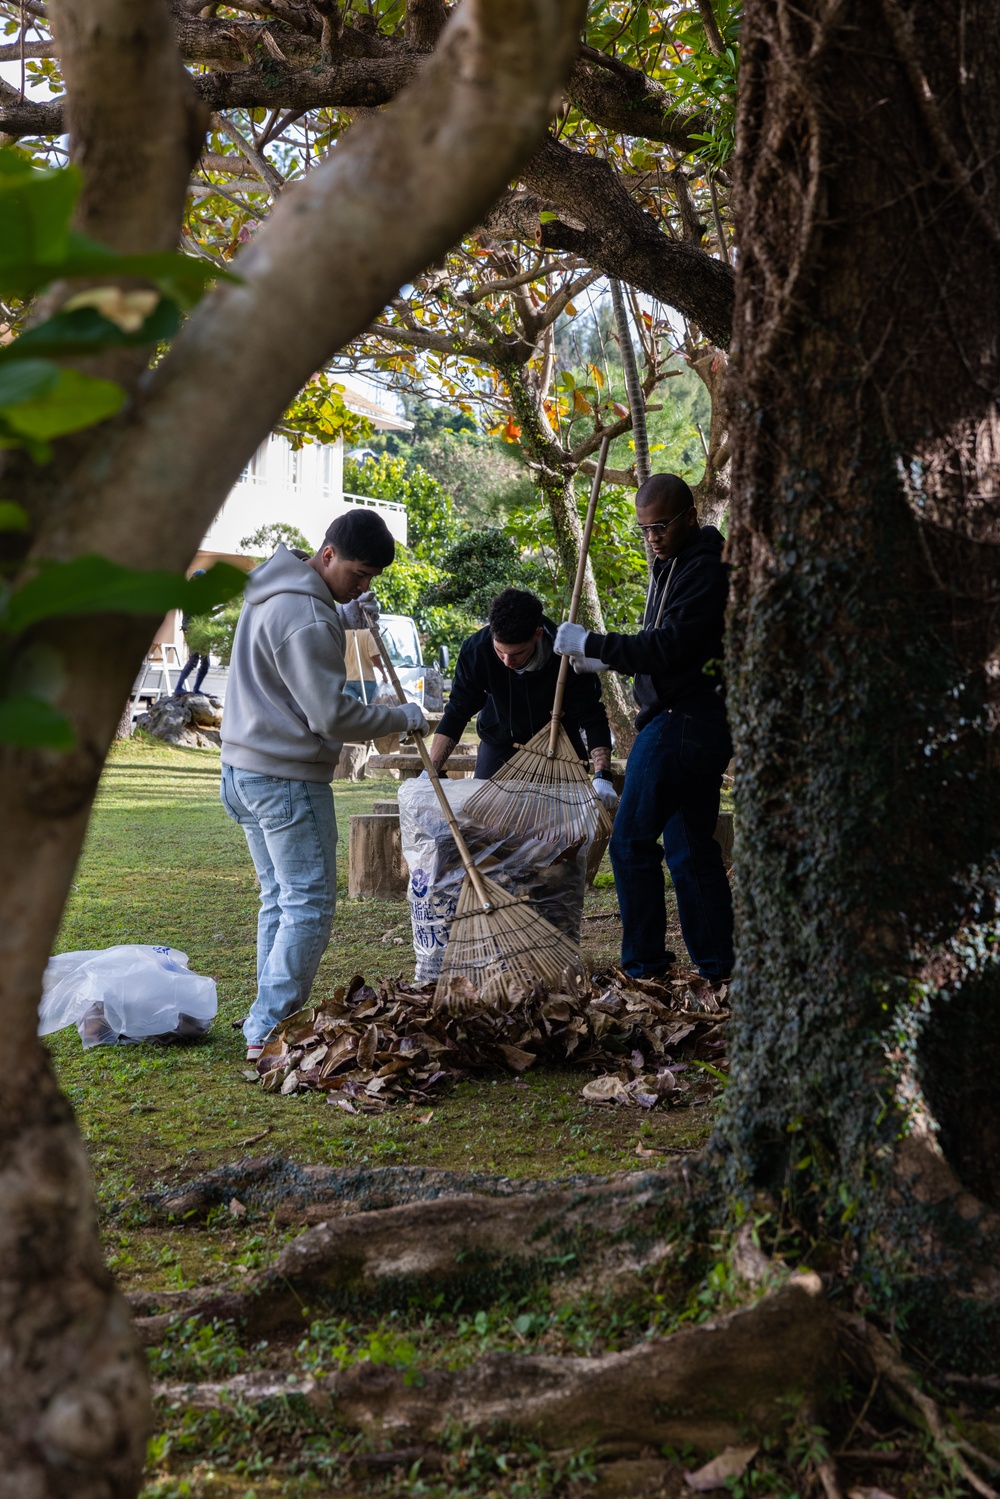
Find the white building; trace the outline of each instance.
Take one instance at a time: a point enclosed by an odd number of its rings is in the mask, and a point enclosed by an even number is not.
[[[407,540],[406,511],[402,504],[345,493],[343,485],[343,439],[331,444],[312,444],[293,451],[287,438],[273,434],[256,451],[224,503],[201,544],[200,558],[206,553],[230,556],[247,551],[240,542],[263,526],[280,521],[298,528],[314,547],[319,547],[329,523],[347,510],[358,505],[374,508],[382,515],[395,539],[405,545]],[[412,426],[339,377],[337,381],[345,386],[344,399],[349,409],[368,418],[377,431],[412,431]]]
[[[287,438],[272,433],[254,454],[214,520],[187,572],[224,560],[248,570],[256,563],[241,542],[261,527],[281,521],[298,529],[314,548],[318,548],[331,521],[355,506],[373,507],[382,515],[395,540],[407,544],[407,521],[405,505],[344,492],[343,483],[344,439],[331,444],[310,444],[294,452]],[[187,655],[181,627],[181,611],[170,611],[156,634],[139,682],[148,685],[150,696],[161,690],[169,692]],[[349,409],[368,418],[377,431],[411,431],[413,424],[395,415],[339,376],[337,382],[344,385],[344,400]],[[213,669],[209,681],[209,691],[224,692],[224,675]]]

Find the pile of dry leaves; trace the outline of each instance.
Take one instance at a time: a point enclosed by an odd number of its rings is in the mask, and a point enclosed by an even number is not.
[[[426,1104],[451,1083],[497,1068],[523,1073],[536,1062],[578,1065],[596,1074],[582,1089],[582,1098],[599,1105],[630,1104],[645,1108],[696,1101],[714,1092],[725,1070],[725,989],[715,993],[699,978],[635,980],[614,969],[571,992],[550,992],[538,985],[509,999],[504,1009],[453,1015],[433,1009],[434,984],[418,987],[401,980],[379,980],[372,987],[359,975],[321,1004],[290,1015],[268,1042],[257,1065],[263,1087],[288,1095],[300,1089],[325,1090],[329,1102],[349,1111],[379,1111],[397,1100]]]

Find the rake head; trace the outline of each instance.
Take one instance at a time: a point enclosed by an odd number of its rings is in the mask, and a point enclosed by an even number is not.
[[[581,957],[574,944],[523,900],[513,896],[491,880],[481,879],[491,906],[485,910],[468,875],[463,883],[435,991],[434,1006],[458,1014],[475,1006],[476,1000],[470,996],[466,979],[476,988],[479,1008],[494,1008],[510,997],[513,989],[524,990],[535,978],[548,987],[559,988],[566,980],[567,969],[574,978],[584,973]]]
[[[535,837],[546,841],[564,838],[569,842],[609,838],[614,822],[594,791],[589,775],[564,730],[560,725],[554,756],[549,757],[550,728],[541,730],[467,800],[464,815],[500,833]]]

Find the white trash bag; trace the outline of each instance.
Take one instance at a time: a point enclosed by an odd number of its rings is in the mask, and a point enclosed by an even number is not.
[[[475,862],[485,875],[515,896],[524,897],[536,911],[578,945],[583,908],[589,844],[583,840],[544,840],[522,835],[498,835],[464,816],[465,803],[483,784],[480,780],[445,780],[441,783]],[[409,873],[407,894],[410,909],[415,959],[415,983],[428,983],[438,978],[465,873],[453,838],[429,779],[423,777],[402,782],[398,796],[402,849]]]
[[[152,1040],[163,1042],[197,1039],[205,1034],[218,1010],[215,980],[189,972],[187,954],[167,946],[121,945],[101,950],[67,952],[51,958],[44,973],[38,1035],[48,1035],[75,1023],[85,1050],[100,1044],[131,1043]]]

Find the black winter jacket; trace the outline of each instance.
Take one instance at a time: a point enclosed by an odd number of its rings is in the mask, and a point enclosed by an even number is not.
[[[460,649],[449,701],[436,732],[457,742],[472,716],[478,714],[477,729],[480,739],[496,747],[509,748],[514,744],[523,745],[550,721],[560,660],[554,653],[540,670],[520,674],[506,667],[496,654],[488,625],[468,639]],[[587,748],[611,745],[611,736],[597,676],[577,676],[570,670],[565,696],[563,725],[580,757],[586,757],[581,731],[586,734]],[[542,625],[550,640],[554,638],[555,626],[545,617]]]
[[[722,674],[724,618],[728,585],[728,566],[722,561],[723,537],[714,526],[701,526],[698,539],[687,546],[672,562],[655,561],[641,632],[633,635],[611,633],[606,636],[588,634],[585,654],[599,658],[621,673],[634,676],[634,698],[640,710],[635,725],[640,729],[665,708],[723,713],[724,709],[724,684]],[[668,577],[669,585],[663,613],[656,625]]]

